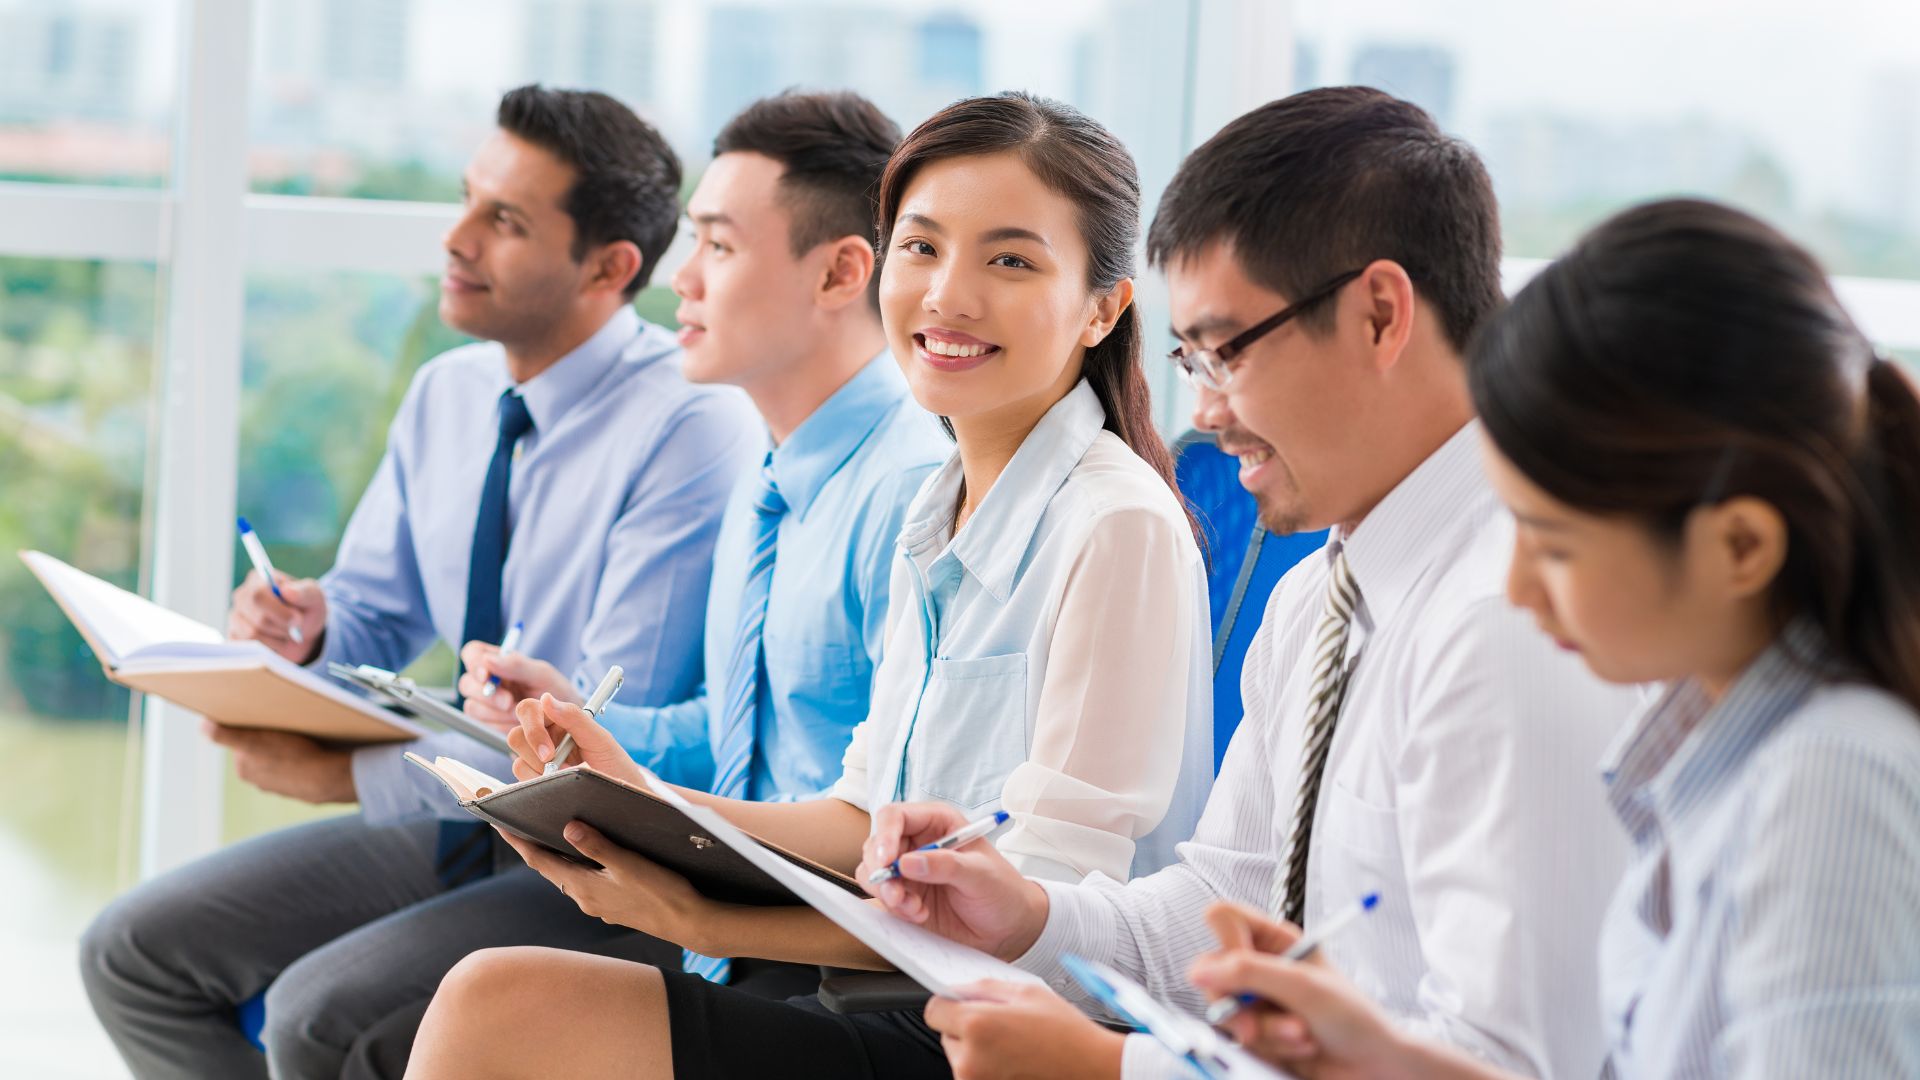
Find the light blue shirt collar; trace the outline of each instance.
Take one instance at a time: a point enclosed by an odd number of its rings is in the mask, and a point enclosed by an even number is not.
[[[804,519],[811,503],[824,485],[890,415],[889,406],[906,395],[905,382],[889,350],[873,358],[838,389],[771,452],[770,465],[778,490],[796,519]]]
[[[596,333],[536,377],[517,387],[533,420],[535,433],[552,431],[567,411],[590,394],[611,371],[633,339],[642,331],[641,319],[631,306],[622,305]],[[503,374],[502,391],[512,385],[510,377]]]
[[[1089,383],[1084,379],[1050,408],[1024,440],[988,494],[976,508],[965,530],[941,551],[941,544],[951,533],[963,473],[958,453],[953,455],[910,505],[900,541],[908,556],[924,567],[949,553],[997,601],[1004,604],[1012,593],[1031,540],[1049,503],[1105,426],[1105,412]]]

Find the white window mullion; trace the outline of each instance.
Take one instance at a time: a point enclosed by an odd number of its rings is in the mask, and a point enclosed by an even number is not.
[[[166,290],[165,337],[154,448],[151,582],[155,601],[212,625],[223,625],[233,565],[244,277],[247,116],[251,0],[196,0],[185,4],[171,195],[162,247]],[[141,872],[148,877],[210,851],[219,843],[225,755],[199,735],[197,715],[149,696],[145,702],[141,850]]]
[[[161,192],[77,187],[49,184],[0,182],[0,255],[41,258],[149,262],[158,260],[164,203]]]

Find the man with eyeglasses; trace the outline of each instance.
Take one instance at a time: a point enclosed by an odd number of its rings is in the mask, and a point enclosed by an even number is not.
[[[1195,421],[1232,454],[1269,530],[1333,529],[1326,550],[1293,568],[1275,590],[1244,667],[1246,712],[1196,834],[1174,866],[1123,885],[1100,877],[1065,885],[1024,880],[988,845],[899,856],[961,824],[959,812],[927,803],[882,810],[861,873],[898,858],[903,879],[879,890],[896,913],[1039,974],[1049,988],[986,985],[985,1000],[934,1000],[927,1012],[957,1076],[1185,1076],[1184,1066],[1145,1036],[1119,1036],[1080,1015],[1092,1000],[1066,972],[1064,956],[1101,960],[1189,1013],[1208,1003],[1187,976],[1195,959],[1219,944],[1279,948],[1292,938],[1273,919],[1313,928],[1366,893],[1380,894],[1375,913],[1323,947],[1324,955],[1412,1030],[1528,1075],[1590,1078],[1602,1068],[1592,940],[1625,855],[1592,767],[1635,695],[1600,683],[1504,600],[1513,526],[1482,475],[1461,350],[1476,326],[1501,304],[1498,214],[1482,163],[1416,107],[1369,88],[1310,90],[1236,119],[1186,161],[1163,197],[1148,251],[1168,276],[1179,367],[1198,393]],[[1289,1021],[1259,1004],[1263,1024]]]

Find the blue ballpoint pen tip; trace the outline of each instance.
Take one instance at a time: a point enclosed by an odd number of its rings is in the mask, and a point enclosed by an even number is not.
[[[247,533],[253,531],[247,519],[243,517],[238,517],[237,522],[239,531],[243,533]]]
[[[1364,896],[1361,900],[1362,910],[1371,910],[1378,905],[1380,896],[1379,892],[1372,892]]]

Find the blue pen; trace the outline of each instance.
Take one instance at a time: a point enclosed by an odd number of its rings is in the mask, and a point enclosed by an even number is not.
[[[1379,892],[1370,892],[1320,923],[1312,932],[1305,934],[1280,956],[1287,962],[1297,962],[1307,958],[1329,939],[1377,907],[1380,897]],[[1243,993],[1217,1000],[1207,1009],[1206,1020],[1214,1026],[1221,1026],[1247,1006],[1255,1004],[1261,1000],[1257,995]]]
[[[275,597],[288,606],[292,606],[278,587],[274,571],[263,544],[245,517],[239,517],[237,524],[242,543],[255,569],[266,581]],[[289,624],[289,637],[296,644],[304,644],[304,635],[297,624]]]
[[[972,822],[951,834],[914,850],[923,851],[944,850],[963,846],[991,835],[1010,820],[1010,814],[1003,810]],[[873,873],[868,878],[868,885],[877,885],[900,876],[898,859]]]
[[[522,637],[524,626],[522,621],[516,620],[508,630],[500,645],[499,656],[510,656],[515,652]],[[490,675],[481,693],[482,698],[490,697],[498,688],[500,681],[498,673]]]

